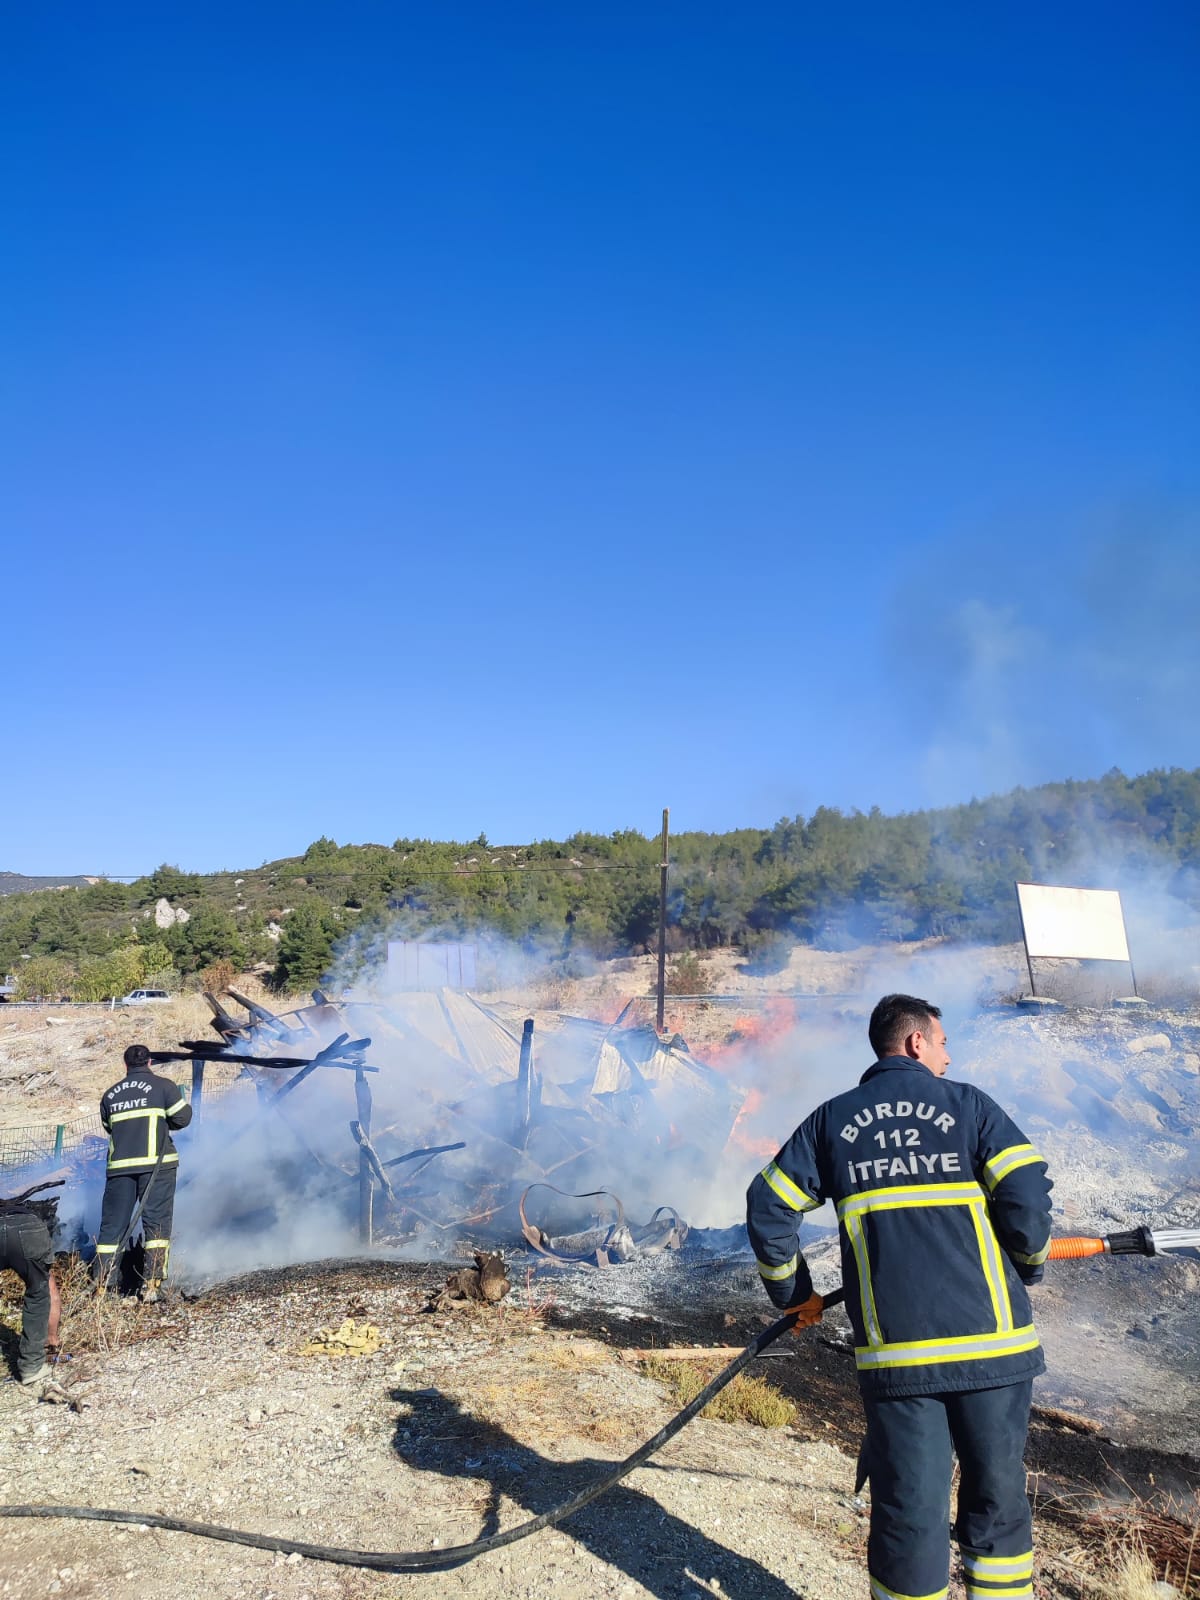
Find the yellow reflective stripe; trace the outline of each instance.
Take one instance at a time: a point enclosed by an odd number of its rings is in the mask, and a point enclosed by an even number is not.
[[[914,1596],[901,1593],[886,1586],[873,1576],[870,1577],[870,1592],[873,1600],[947,1600],[948,1588],[944,1587],[937,1591],[921,1596]]]
[[[171,1106],[167,1108],[165,1115],[169,1117],[178,1113],[188,1103],[186,1097],[182,1096]]]
[[[1010,1331],[1013,1326],[1011,1305],[999,1253],[997,1241],[986,1208],[985,1202],[981,1199],[979,1203],[970,1207],[980,1250],[980,1255],[996,1318],[997,1331]]]
[[[1048,1258],[1050,1247],[1050,1240],[1047,1240],[1046,1245],[1040,1250],[1031,1254],[1026,1254],[1016,1251],[1009,1251],[1010,1256],[1013,1260],[1024,1265],[1035,1267],[1043,1265]]]
[[[147,1249],[166,1249],[170,1243],[169,1239],[152,1239],[144,1241],[144,1246]]]
[[[890,1343],[887,1347],[889,1350],[918,1351],[934,1347],[944,1347],[956,1345],[967,1345],[989,1341],[1001,1343],[1035,1333],[1034,1325],[1031,1324],[1004,1334],[989,1331],[981,1333],[923,1340]]]
[[[769,1281],[783,1281],[795,1274],[798,1263],[798,1255],[793,1255],[790,1261],[780,1266],[772,1266],[759,1260],[757,1263],[759,1272],[763,1279]]]
[[[802,1211],[816,1208],[821,1203],[807,1195],[773,1160],[763,1171],[761,1175],[773,1192],[793,1210]]]
[[[145,1169],[154,1166],[155,1158],[152,1154],[149,1158],[141,1156],[114,1161],[110,1159],[107,1164],[107,1170],[111,1171],[134,1167]],[[162,1166],[177,1163],[179,1158],[177,1152],[170,1152],[163,1157]]]
[[[873,1347],[881,1347],[883,1343],[870,1277],[869,1256],[866,1242],[861,1230],[861,1224],[857,1215],[846,1219],[846,1230],[851,1242],[856,1262],[862,1311],[869,1344]]]
[[[147,1137],[147,1157],[136,1158],[136,1164],[142,1164],[146,1160],[153,1162],[156,1158],[158,1150],[158,1123],[168,1115],[162,1108],[142,1108],[111,1114],[110,1121],[114,1123],[140,1118],[148,1120]],[[129,1158],[116,1162],[109,1160],[108,1165],[109,1169],[129,1166],[131,1162]],[[114,1147],[110,1141],[110,1150]]]
[[[1033,1593],[1031,1581],[1025,1580],[1012,1583],[989,1584],[985,1587],[981,1586],[982,1580],[976,1583],[967,1578],[966,1583],[967,1600],[1031,1600]]]
[[[997,1330],[1002,1329],[1002,1311],[994,1274],[988,1260],[988,1249],[980,1216],[979,1206],[971,1204],[970,1212],[976,1233],[980,1257],[980,1261],[987,1283]]]
[[[840,1218],[845,1218],[853,1213],[910,1207],[968,1204],[980,1199],[983,1193],[979,1185],[973,1182],[943,1184],[892,1186],[875,1190],[861,1191],[847,1197],[840,1202],[837,1209]]]
[[[856,1365],[860,1370],[903,1366],[914,1366],[992,1358],[1021,1353],[1038,1348],[1039,1342],[1034,1326],[1030,1325],[1008,1332],[993,1332],[939,1339],[885,1344],[875,1348],[868,1346],[856,1347]]]
[[[994,1191],[1001,1181],[1012,1172],[1023,1166],[1039,1162],[1043,1159],[1031,1144],[1025,1143],[1004,1149],[985,1163],[984,1170],[985,1181],[990,1192]]]
[[[96,1249],[96,1254],[113,1254],[116,1250],[116,1244],[97,1244]]]
[[[977,1555],[966,1549],[960,1549],[964,1570],[969,1575],[992,1581],[1007,1579],[1017,1580],[1031,1578],[1033,1569],[1033,1554],[1032,1550],[1020,1554],[1003,1557]]]

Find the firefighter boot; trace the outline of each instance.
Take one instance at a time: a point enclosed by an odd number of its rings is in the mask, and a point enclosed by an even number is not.
[[[118,1265],[113,1247],[99,1246],[91,1264],[90,1273],[95,1293],[99,1298],[108,1295],[110,1282],[113,1276],[114,1267]]]
[[[147,1241],[145,1252],[144,1280],[140,1295],[143,1304],[153,1304],[158,1302],[166,1275],[169,1250],[169,1241]]]

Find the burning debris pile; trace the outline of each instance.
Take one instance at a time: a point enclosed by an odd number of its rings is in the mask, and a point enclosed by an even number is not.
[[[181,1167],[179,1252],[184,1270],[227,1271],[203,1242],[223,1235],[239,1264],[317,1254],[345,1247],[356,1226],[359,1241],[426,1255],[444,1255],[465,1240],[497,1247],[524,1240],[547,1261],[604,1264],[680,1247],[688,1233],[679,1211],[662,1203],[645,1222],[627,1220],[620,1200],[604,1186],[629,1184],[638,1201],[690,1192],[704,1170],[699,1147],[720,1153],[735,1124],[745,1093],[691,1055],[681,1038],[664,1041],[652,1030],[564,1018],[537,1039],[532,1018],[518,1031],[470,995],[447,989],[401,994],[382,1004],[334,1000],[316,990],[312,1005],[279,1016],[234,990],[226,995],[246,1013],[236,1017],[217,996],[208,996],[219,1041],[184,1040],[177,1050],[154,1052],[155,1062],[190,1060],[199,1128]],[[214,1064],[237,1064],[255,1099],[241,1092],[204,1109],[204,1076]],[[270,1238],[270,1252],[253,1246]]]

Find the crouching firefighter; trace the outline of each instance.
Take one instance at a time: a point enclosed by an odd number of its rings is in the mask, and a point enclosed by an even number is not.
[[[955,1527],[969,1600],[1020,1600],[1033,1595],[1031,1517],[1023,1461],[1034,1377],[1045,1369],[1025,1287],[1040,1280],[1050,1238],[1049,1182],[1044,1161],[1004,1111],[980,1089],[944,1077],[950,1059],[938,1008],[912,996],[890,995],[878,1002],[868,1028],[877,1059],[855,1087],[816,1108],[748,1189],[748,1231],[770,1299],[780,1308],[799,1308],[798,1327],[819,1320],[822,1305],[797,1244],[801,1215],[829,1200],[837,1210],[844,1286],[866,1419],[863,1469],[871,1482],[868,1560],[872,1600],[946,1600],[949,1577],[949,1507],[952,1449],[961,1472]]]
[[[93,1270],[101,1293],[120,1272],[120,1253],[127,1241],[135,1208],[140,1201],[145,1259],[141,1297],[147,1303],[156,1301],[167,1270],[179,1157],[170,1134],[189,1125],[193,1111],[179,1086],[150,1070],[150,1052],[144,1044],[132,1044],[124,1051],[125,1076],[102,1095],[100,1106],[101,1121],[110,1138],[99,1236]]]

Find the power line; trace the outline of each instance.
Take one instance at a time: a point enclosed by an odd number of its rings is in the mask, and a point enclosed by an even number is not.
[[[492,866],[485,867],[423,868],[400,867],[401,874],[415,878],[508,876],[517,873],[572,874],[610,872],[649,872],[659,870],[656,862],[629,864],[598,864],[592,865],[516,863],[506,867]],[[117,882],[130,883],[154,876],[146,873],[107,873],[97,876],[97,882]],[[336,882],[351,880],[359,874],[351,872],[311,874]],[[182,874],[205,879],[231,875],[224,872],[209,874]],[[251,869],[239,875],[248,880],[262,871]],[[291,876],[307,876],[298,871]]]

